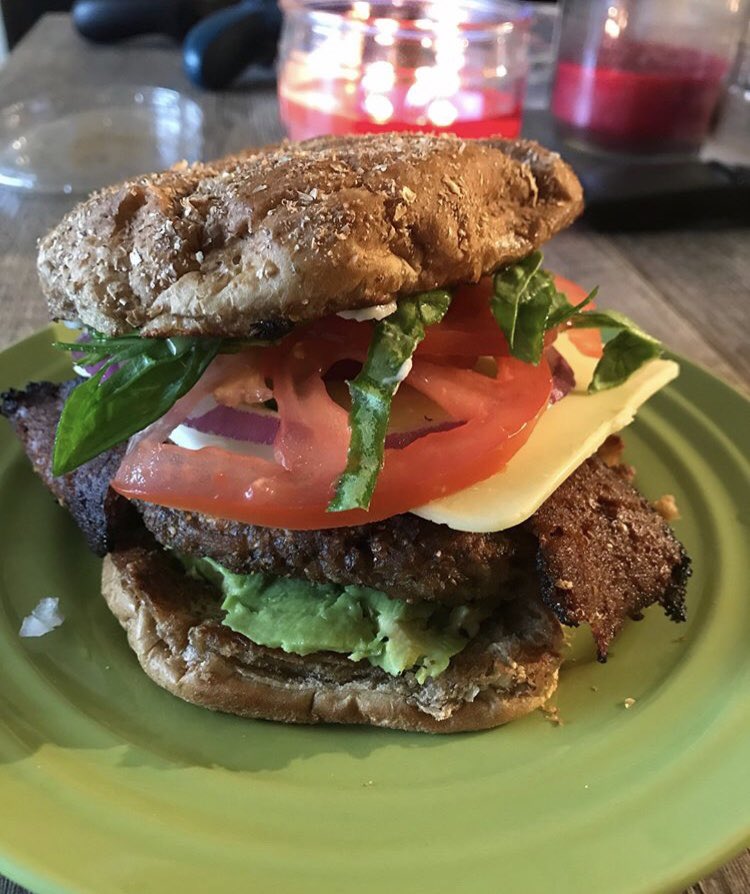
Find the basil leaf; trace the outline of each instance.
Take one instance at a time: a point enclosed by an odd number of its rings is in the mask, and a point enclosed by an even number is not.
[[[549,288],[548,276],[540,275],[541,252],[535,252],[523,260],[500,270],[494,277],[491,305],[492,312],[507,340],[512,354],[517,358],[535,365],[540,362],[543,347],[544,327],[552,298]]]
[[[575,328],[591,328],[620,330],[627,329],[638,332],[648,338],[652,338],[640,329],[635,322],[625,315],[617,311],[607,310],[603,311],[597,310],[583,312],[572,320],[572,326]]]
[[[451,297],[447,291],[437,290],[401,299],[395,312],[375,325],[367,357],[361,371],[348,385],[352,401],[349,417],[351,434],[346,467],[336,483],[334,494],[327,511],[335,512],[358,508],[367,509],[371,501],[378,475],[383,465],[385,439],[393,398],[403,377],[404,364],[409,363],[418,344],[424,338],[426,327],[440,322],[449,308]]]
[[[614,330],[615,336],[607,342],[589,387],[590,393],[621,385],[636,370],[645,363],[661,354],[662,346],[656,339],[644,332],[626,316],[615,311],[584,311],[598,293],[597,287],[578,305],[572,305],[564,294],[558,291],[550,274],[541,268],[542,256],[538,250],[522,261],[498,271],[494,277],[494,289],[490,304],[493,314],[507,340],[512,356],[535,365],[540,362],[544,348],[544,336],[547,331],[567,323],[577,328],[594,328]]]
[[[109,338],[98,333],[93,330],[88,330],[91,336],[86,342],[54,342],[53,347],[73,353],[79,353],[84,355],[83,359],[86,365],[93,365],[112,356],[116,355],[119,363],[130,357],[143,353],[145,340],[135,334],[125,336]]]
[[[546,271],[541,269],[542,256],[540,252],[535,252],[519,263],[504,268],[495,274],[491,310],[506,338],[512,355],[518,359],[536,365],[540,362],[544,348],[544,336],[547,331],[564,323],[592,301],[596,294],[596,288],[577,306],[571,305],[565,295],[556,288],[552,276]]]
[[[557,291],[557,297],[552,307],[546,322],[546,329],[548,330],[559,326],[573,318],[592,302],[598,293],[598,287],[596,287],[577,305],[571,305],[563,293]]]
[[[636,370],[649,361],[658,358],[662,352],[662,345],[653,339],[628,330],[623,330],[605,345],[602,356],[596,367],[588,390],[592,393],[618,386],[627,380]]]
[[[118,339],[107,340],[107,364],[92,377],[84,381],[73,390],[66,401],[58,424],[53,453],[53,474],[60,475],[69,472],[131,436],[159,418],[196,383],[219,350],[221,339],[179,337],[164,339],[131,339],[126,337],[128,343],[120,344]],[[105,373],[116,365],[120,366],[105,379]]]
[[[614,330],[617,334],[605,344],[603,354],[596,367],[588,391],[593,393],[618,386],[628,379],[632,373],[646,363],[660,356],[662,352],[662,345],[658,340],[646,333],[625,315],[615,311],[591,311],[572,318],[572,326],[576,328],[594,328]]]

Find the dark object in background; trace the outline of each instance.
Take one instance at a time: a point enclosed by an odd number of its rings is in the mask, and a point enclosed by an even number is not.
[[[281,12],[276,4],[257,0],[245,1],[209,16],[191,29],[183,45],[183,67],[190,80],[197,85],[209,89],[220,89],[229,85],[250,63],[264,67],[272,66],[276,56],[282,23]]]
[[[42,15],[49,12],[68,12],[72,6],[72,0],[0,0],[0,6],[9,50],[13,48]]]
[[[144,34],[162,34],[178,40],[183,39],[188,32],[201,18],[231,4],[233,0],[77,0],[73,7],[72,16],[74,25],[82,36],[94,42],[109,43]]]
[[[183,50],[184,69],[188,77],[198,86],[210,89],[226,88],[246,67],[252,64],[269,67],[274,63],[281,27],[281,13],[275,0],[244,0],[238,3],[227,0],[98,0],[78,0],[73,7],[73,22],[83,37],[96,42],[110,43],[145,34],[162,34],[178,40],[185,39]]]
[[[584,186],[586,197],[585,221],[599,230],[637,231],[680,227],[713,221],[750,225],[750,168],[689,159],[683,161],[631,163],[620,163],[583,170],[577,165],[577,172]]]
[[[726,165],[716,161],[704,161],[695,156],[676,158],[634,160],[626,157],[591,153],[561,141],[550,114],[545,111],[528,111],[524,117],[521,134],[561,153],[574,169],[584,187],[585,201],[584,221],[600,231],[642,231],[660,229],[678,229],[708,223],[750,226],[750,167]]]

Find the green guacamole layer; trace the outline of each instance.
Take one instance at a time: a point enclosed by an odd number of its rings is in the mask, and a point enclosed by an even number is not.
[[[224,624],[261,645],[304,656],[317,651],[330,651],[346,654],[353,662],[364,659],[394,676],[412,669],[420,683],[443,672],[452,657],[462,650],[475,633],[487,612],[475,607],[447,607],[425,602],[413,604],[390,598],[380,591],[365,587],[315,583],[260,574],[234,574],[212,559],[180,557],[190,575],[209,581],[223,593]]]

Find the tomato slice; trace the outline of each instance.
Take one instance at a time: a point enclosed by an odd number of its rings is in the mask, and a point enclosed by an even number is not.
[[[596,358],[601,357],[603,350],[603,344],[600,331],[596,329],[576,329],[568,328],[568,336],[577,349],[584,355]],[[579,285],[561,276],[554,275],[554,279],[557,289],[566,295],[571,304],[578,305],[583,301],[588,293]],[[595,302],[591,302],[587,308],[595,309]]]
[[[339,360],[365,360],[373,324],[330,318],[297,330],[276,347],[216,359],[200,382],[164,418],[133,440],[112,485],[126,497],[259,525],[295,529],[315,529],[356,525],[387,518],[474,484],[500,470],[527,439],[548,402],[552,377],[545,359],[536,367],[507,356],[507,348],[487,305],[486,283],[459,290],[458,310],[428,332],[428,337],[443,327],[426,349],[417,351],[407,382],[462,424],[454,428],[425,435],[400,448],[388,448],[369,511],[327,512],[336,479],[345,466],[349,440],[348,413],[328,395],[324,375]],[[204,397],[215,392],[222,382],[232,384],[231,393],[254,394],[264,400],[269,381],[279,410],[280,426],[274,445],[275,462],[210,447],[195,452],[165,442],[171,432]],[[480,353],[496,357],[497,373],[493,378],[466,367],[467,359]],[[437,345],[445,347],[459,359],[451,364],[444,354],[433,360]],[[248,381],[243,383],[243,363]]]
[[[423,341],[418,347],[415,356],[435,362],[459,365],[458,359],[476,360],[479,356],[509,356],[508,345],[491,312],[490,301],[492,290],[492,279],[488,277],[473,285],[465,285],[457,288],[448,312],[440,325],[429,328]]]

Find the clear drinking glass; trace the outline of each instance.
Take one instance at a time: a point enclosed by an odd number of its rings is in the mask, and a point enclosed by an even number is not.
[[[588,146],[629,153],[676,153],[697,151],[709,133],[741,36],[744,20],[744,0],[565,0],[551,108],[563,136]]]
[[[527,69],[528,12],[522,5],[491,0],[324,0],[281,0],[285,16],[279,59],[279,95],[282,117],[291,138],[302,139],[324,134],[367,133],[393,130],[448,131],[469,137],[518,134]]]

